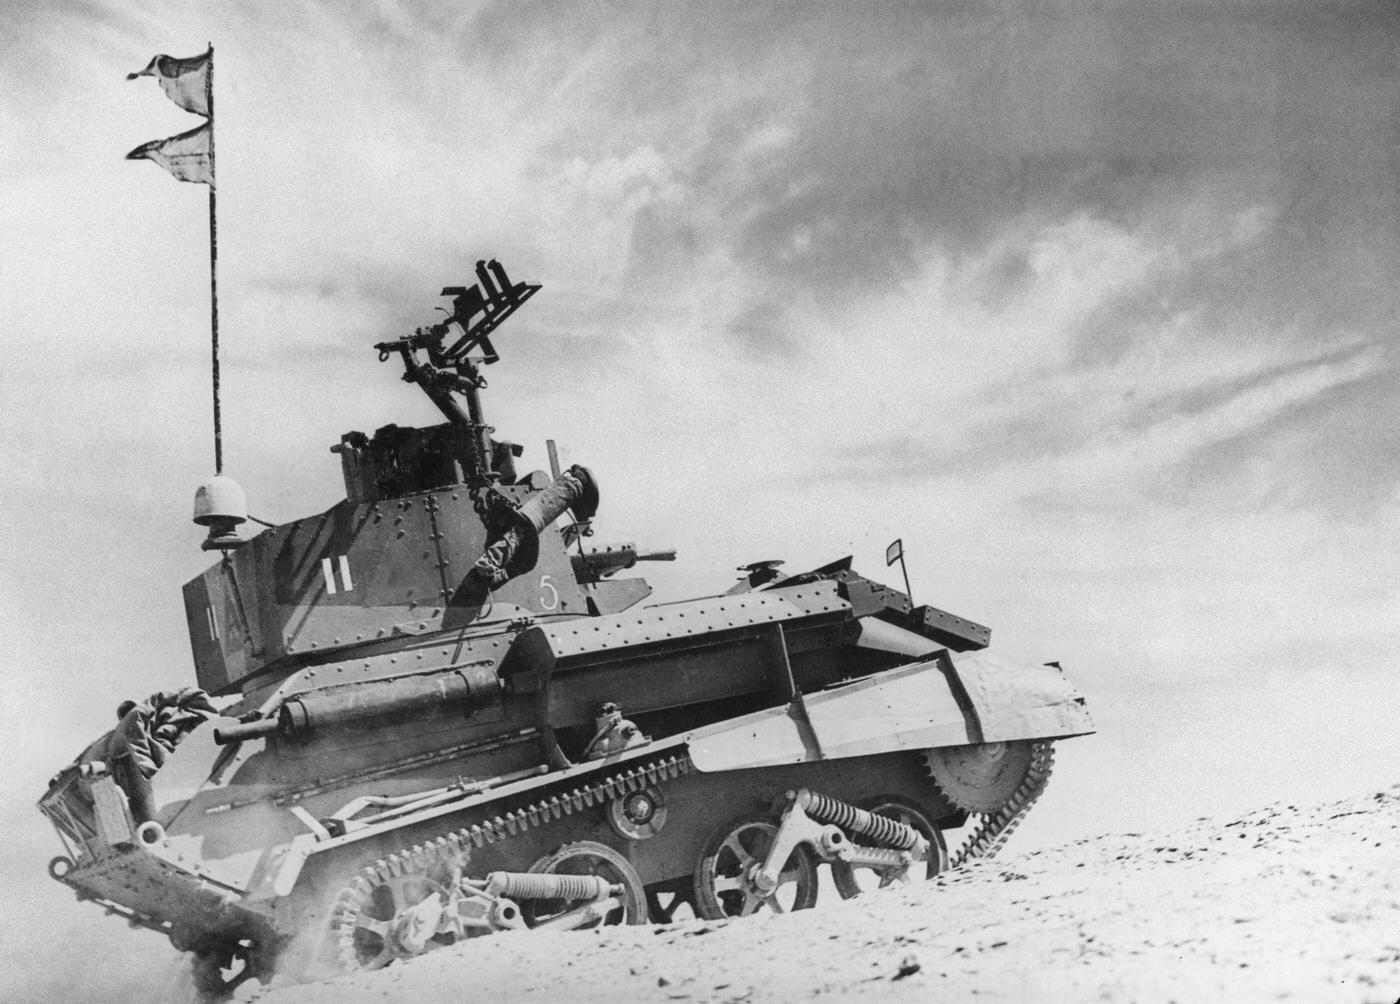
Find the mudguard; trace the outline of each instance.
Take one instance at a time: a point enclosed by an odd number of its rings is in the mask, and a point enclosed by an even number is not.
[[[725,771],[928,748],[1023,739],[1051,739],[1091,733],[1095,729],[1081,697],[1056,667],[1020,664],[981,652],[953,656],[945,652],[933,659],[887,671],[795,700],[786,706],[761,711],[693,731],[686,736],[693,764],[703,772]]]

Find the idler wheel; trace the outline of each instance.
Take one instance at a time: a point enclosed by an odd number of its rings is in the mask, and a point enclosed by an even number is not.
[[[924,755],[928,771],[939,791],[957,808],[970,813],[988,813],[1000,810],[1018,789],[1029,774],[1033,757],[1033,743],[1029,740],[1014,741],[929,749]]]
[[[643,884],[635,869],[627,859],[607,845],[592,841],[581,841],[566,844],[532,864],[528,872],[567,875],[590,875],[602,878],[610,884],[622,886],[621,906],[611,911],[599,922],[584,925],[580,929],[602,926],[646,923],[648,919],[647,899]],[[526,925],[532,927],[585,906],[588,900],[544,899],[521,899],[519,903]]]
[[[926,879],[930,879],[948,867],[948,853],[945,839],[940,830],[921,808],[912,802],[899,796],[890,795],[865,801],[860,806],[875,814],[892,819],[912,827],[929,842],[929,857],[924,870]],[[831,868],[834,885],[844,900],[859,894],[888,886],[900,878],[894,871],[870,868],[855,868],[839,860],[832,863]],[[911,871],[919,867],[916,862]]]
[[[777,887],[765,895],[752,883],[752,876],[765,862],[778,830],[775,824],[742,817],[719,826],[710,836],[701,852],[695,871],[695,908],[698,915],[707,919],[747,916],[764,909],[779,913],[810,908],[815,905],[818,891],[816,862],[806,845],[796,846],[781,870]]]

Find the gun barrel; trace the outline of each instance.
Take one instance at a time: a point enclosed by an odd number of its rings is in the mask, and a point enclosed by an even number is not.
[[[676,559],[676,552],[674,548],[667,549],[645,550],[632,543],[606,545],[581,553],[573,553],[571,558],[576,574],[581,580],[593,581],[618,571],[630,568],[640,561],[672,561]]]
[[[276,717],[270,717],[228,726],[219,727],[214,730],[214,739],[216,744],[225,745],[247,739],[263,737],[274,734],[278,728],[278,722]]]

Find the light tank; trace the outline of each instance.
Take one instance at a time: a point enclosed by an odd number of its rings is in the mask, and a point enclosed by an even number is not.
[[[758,560],[726,592],[648,606],[649,584],[619,573],[675,553],[596,542],[592,522],[602,494],[586,467],[549,471],[517,474],[518,447],[495,439],[482,411],[482,367],[499,359],[489,336],[540,287],[512,281],[497,261],[478,263],[474,284],[447,288],[449,319],[375,347],[443,411],[444,425],[346,433],[336,445],[347,497],[327,511],[240,537],[242,490],[217,478],[197,496],[196,515],[222,559],[183,587],[198,686],[119,708],[120,724],[57,774],[39,805],[67,846],[49,873],[87,899],[193,953],[195,982],[208,997],[228,996],[243,980],[376,968],[456,942],[505,930],[578,928],[789,910],[938,872],[999,848],[1048,782],[1054,741],[1094,731],[1083,701],[1055,663],[1021,665],[988,653],[990,630],[858,574],[848,557],[795,575]]]

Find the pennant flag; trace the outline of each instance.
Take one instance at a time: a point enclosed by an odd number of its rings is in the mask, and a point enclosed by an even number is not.
[[[206,117],[210,117],[209,78],[212,50],[198,56],[185,58],[177,58],[162,54],[154,57],[145,69],[127,75],[128,80],[143,76],[155,76],[167,96],[183,109]]]
[[[211,189],[215,187],[211,145],[211,124],[207,122],[193,130],[161,140],[149,142],[134,149],[126,155],[126,159],[148,159],[158,164],[181,181],[209,184]]]
[[[894,561],[902,559],[903,555],[902,548],[902,537],[891,543],[887,548],[886,554],[887,566],[893,565]]]

